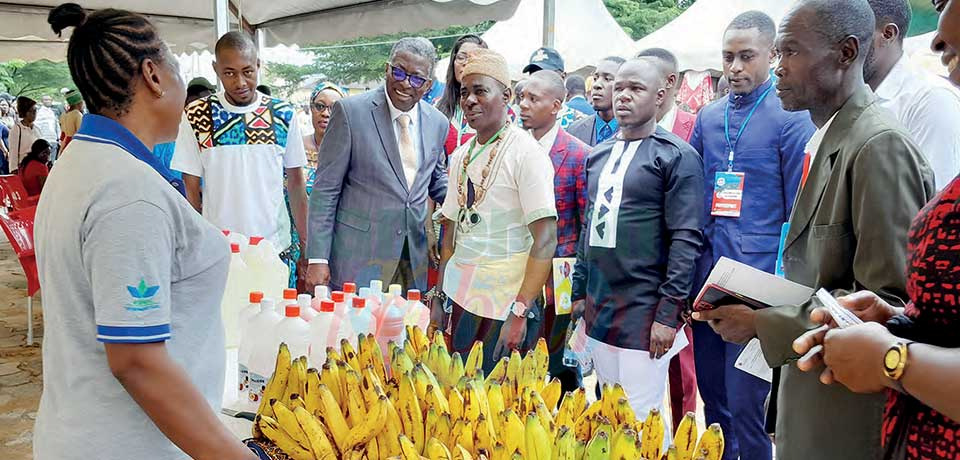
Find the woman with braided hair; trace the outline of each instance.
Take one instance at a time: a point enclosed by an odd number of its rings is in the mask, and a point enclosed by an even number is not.
[[[222,425],[217,418],[224,382],[224,334],[219,310],[229,262],[228,246],[219,231],[203,219],[179,192],[184,186],[150,153],[156,144],[175,140],[184,108],[185,88],[176,60],[151,23],[141,15],[113,8],[90,12],[69,2],[51,10],[48,20],[56,34],[73,26],[67,56],[71,75],[89,110],[61,161],[48,178],[36,214],[35,241],[39,275],[44,291],[43,391],[33,438],[34,459],[252,459],[258,458]]]

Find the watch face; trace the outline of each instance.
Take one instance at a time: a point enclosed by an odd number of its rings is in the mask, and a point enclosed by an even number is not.
[[[888,350],[884,358],[884,364],[885,368],[891,371],[897,369],[901,359],[901,355],[899,349],[895,348],[894,349]]]

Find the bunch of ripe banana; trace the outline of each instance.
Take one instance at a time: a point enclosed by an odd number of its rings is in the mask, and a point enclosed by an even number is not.
[[[359,337],[357,350],[344,340],[339,349],[329,348],[321,370],[307,369],[306,357],[292,359],[286,346],[281,344],[275,372],[267,386],[253,427],[253,437],[270,441],[294,460],[359,459],[443,460],[478,459],[500,460],[637,459],[661,460],[665,425],[656,410],[644,421],[637,420],[620,385],[605,388],[601,400],[589,405],[583,388],[562,395],[558,379],[547,381],[548,353],[543,339],[523,357],[516,351],[500,361],[488,377],[482,374],[483,344],[476,342],[464,362],[458,353],[449,354],[440,332],[430,340],[419,328],[407,328],[407,338],[402,347],[391,344],[386,365],[373,335]],[[723,451],[723,435],[711,428],[696,447],[696,425],[690,416],[683,421],[688,433],[682,444],[665,453],[670,460],[719,460]]]

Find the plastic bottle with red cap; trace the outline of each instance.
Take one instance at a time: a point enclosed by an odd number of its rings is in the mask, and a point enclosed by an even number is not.
[[[243,338],[239,350],[239,380],[240,400],[252,403],[259,401],[259,395],[262,395],[263,389],[272,372],[272,368],[275,364],[276,350],[270,350],[274,342],[272,335],[272,331],[282,318],[276,311],[276,303],[273,299],[263,298],[259,304],[259,312],[249,319],[243,329]]]
[[[274,329],[274,350],[278,349],[280,343],[286,343],[292,357],[306,356],[309,352],[310,336],[310,329],[309,324],[300,317],[300,307],[297,302],[297,291],[294,289],[286,289],[284,292],[285,316],[277,325]]]
[[[377,342],[383,355],[385,363],[389,364],[389,343],[392,342],[399,346],[403,346],[405,338],[405,331],[404,322],[405,316],[403,306],[396,302],[389,302],[382,310],[382,316],[376,336]]]
[[[289,283],[289,267],[279,258],[279,252],[271,241],[259,236],[251,236],[249,240],[249,248],[244,254],[244,260],[250,268],[251,276],[251,289],[261,290],[269,297],[279,298]]]
[[[257,291],[251,291],[248,298],[249,302],[247,306],[242,309],[239,314],[238,322],[240,330],[239,342],[241,347],[246,338],[246,328],[251,318],[260,312],[260,304],[264,297],[263,292]]]
[[[421,302],[421,292],[418,290],[409,290],[407,294],[406,314],[403,324],[413,326],[415,325],[425,331],[429,325],[430,317],[430,311],[428,307]]]
[[[227,349],[239,347],[240,333],[240,326],[239,319],[241,310],[248,304],[249,294],[251,290],[249,284],[249,268],[244,262],[241,256],[239,244],[231,242],[231,256],[229,264],[227,279],[221,304],[221,315],[224,326]]]
[[[326,348],[333,345],[331,338],[331,332],[334,322],[338,322],[335,317],[334,310],[335,305],[333,301],[324,299],[319,302],[319,310],[316,317],[310,322],[310,348],[308,362],[311,367],[319,369],[326,361]]]
[[[317,314],[317,311],[312,308],[311,303],[312,299],[309,294],[301,294],[297,296],[297,302],[300,309],[300,317],[309,323],[312,321]]]
[[[353,298],[352,303],[352,307],[348,313],[347,320],[343,323],[349,323],[351,331],[348,341],[355,347],[358,345],[358,335],[362,334],[364,335],[376,333],[376,321],[370,309],[366,307],[366,299],[358,296]]]

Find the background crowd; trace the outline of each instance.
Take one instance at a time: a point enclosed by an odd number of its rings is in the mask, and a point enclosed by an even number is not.
[[[218,247],[220,229],[269,239],[291,269],[290,286],[304,291],[380,280],[424,291],[432,309],[431,327],[444,332],[463,357],[475,340],[483,340],[485,372],[513,349],[526,350],[542,336],[550,343],[550,371],[569,390],[582,385],[582,371],[592,367],[601,384],[621,383],[638,414],[661,406],[668,391],[674,425],[703,398],[707,423],[720,423],[727,438],[724,459],[771,459],[823,459],[960,459],[960,401],[942,381],[959,377],[956,300],[960,140],[960,1],[932,0],[942,19],[932,48],[942,54],[952,81],[913,68],[902,49],[911,14],[908,0],[799,0],[778,26],[764,12],[745,11],[728,25],[722,40],[723,80],[709,83],[709,99],[689,94],[680,63],[668,49],[646,49],[634,56],[599,57],[589,78],[566,74],[563,57],[551,47],[534,50],[519,82],[512,79],[505,59],[476,35],[462,36],[452,49],[442,95],[434,104],[424,100],[434,83],[437,51],[427,38],[401,38],[384,64],[384,85],[349,98],[337,84],[323,81],[309,97],[313,134],[302,134],[295,106],[259,86],[260,61],[255,43],[243,32],[228,32],[215,44],[218,88],[201,78],[185,84],[153,26],[139,15],[111,9],[88,14],[70,3],[51,12],[53,30],[74,27],[68,59],[75,84],[62,108],[49,99],[0,101],[0,143],[8,172],[20,175],[29,194],[41,194],[35,240],[45,305],[44,389],[34,442],[36,458],[68,458],[78,442],[59,434],[93,412],[113,419],[93,436],[106,442],[121,425],[152,427],[108,448],[119,457],[185,452],[195,458],[245,457],[213,416],[175,407],[219,406],[218,369],[196,361],[222,352],[222,334],[215,332],[225,271],[226,249]],[[722,256],[816,289],[825,288],[866,323],[841,329],[816,300],[758,310],[739,304],[691,314],[691,303]],[[160,286],[155,309],[131,313],[115,288],[144,282]],[[736,363],[752,341],[775,372],[771,381],[740,370]],[[581,338],[579,366],[563,359],[570,336]],[[80,376],[57,373],[68,362],[88,362]],[[164,387],[189,388],[171,401]],[[76,325],[88,326],[96,335],[77,337]],[[194,433],[219,433],[208,440]]]

